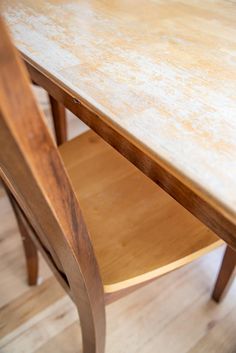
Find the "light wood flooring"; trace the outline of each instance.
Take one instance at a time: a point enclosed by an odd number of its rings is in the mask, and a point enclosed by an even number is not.
[[[210,298],[211,293],[220,263],[224,248],[221,247],[191,264],[165,276],[110,305],[106,308],[107,316],[107,342],[106,353],[196,353],[200,352],[213,353],[236,353],[236,280],[232,286],[227,296],[221,304],[214,303]],[[26,273],[22,246],[14,216],[4,191],[0,186],[0,276],[1,280],[0,289],[0,352],[7,353],[82,353],[79,321],[75,307],[56,281],[44,261],[40,258],[40,278],[39,285],[35,287],[29,287],[26,282]],[[83,131],[85,126],[69,114],[70,138]],[[50,116],[48,105],[45,94],[37,88],[36,93],[46,115]]]

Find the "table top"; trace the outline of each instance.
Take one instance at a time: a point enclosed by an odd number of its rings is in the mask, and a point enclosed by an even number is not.
[[[19,50],[41,70],[46,72],[59,81],[78,98],[83,100],[100,113],[101,118],[120,133],[124,135],[153,159],[169,170],[207,200],[214,204],[231,218],[236,219],[236,12],[236,1],[217,1],[123,0],[69,0],[1,0],[0,9],[9,25]]]

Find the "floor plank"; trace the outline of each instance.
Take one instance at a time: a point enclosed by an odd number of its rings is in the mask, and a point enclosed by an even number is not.
[[[1,307],[0,338],[5,336],[35,316],[46,308],[51,306],[55,302],[60,299],[65,295],[64,290],[60,286],[55,277],[50,277],[45,280],[41,285],[34,286],[29,290],[7,304]]]

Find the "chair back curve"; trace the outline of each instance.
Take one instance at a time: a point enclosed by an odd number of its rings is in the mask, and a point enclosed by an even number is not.
[[[0,31],[1,35],[0,46],[0,175],[14,196],[25,217],[32,227],[31,237],[39,247],[61,282],[66,282],[72,297],[78,308],[80,314],[86,313],[88,323],[97,320],[104,321],[104,293],[98,267],[88,232],[76,197],[55,144],[50,133],[47,128],[42,115],[37,105],[30,87],[30,82],[25,67],[12,43],[2,19],[0,17]],[[105,327],[102,321],[100,327]]]

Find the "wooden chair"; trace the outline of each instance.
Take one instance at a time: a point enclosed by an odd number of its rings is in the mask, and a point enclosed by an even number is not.
[[[30,283],[35,283],[37,275],[37,248],[41,252],[59,281],[76,305],[80,318],[83,341],[83,352],[88,353],[104,353],[105,337],[105,305],[152,280],[193,260],[222,244],[215,234],[208,229],[132,165],[96,135],[90,131],[61,146],[58,150],[46,126],[31,91],[27,74],[10,40],[2,21],[0,20],[1,39],[0,44],[0,144],[5,147],[0,149],[0,174],[12,194],[13,206],[17,205],[17,214],[24,228],[22,232],[24,238],[29,277]]]

